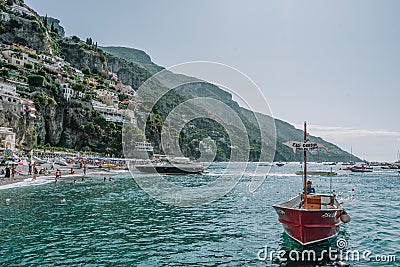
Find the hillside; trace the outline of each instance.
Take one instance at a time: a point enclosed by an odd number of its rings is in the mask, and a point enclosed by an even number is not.
[[[170,83],[197,81],[176,88],[161,98],[151,110],[151,115],[146,122],[141,116],[145,110],[149,110],[151,101],[169,88],[169,82],[154,81],[144,95],[138,96],[135,91],[154,74],[164,69],[151,61],[151,57],[141,50],[121,47],[100,47],[89,37],[84,41],[75,36],[64,37],[64,30],[57,19],[40,16],[21,1],[0,2],[0,9],[2,13],[0,24],[1,63],[0,83],[3,88],[1,92],[12,96],[17,100],[12,103],[7,103],[6,98],[1,98],[0,105],[2,112],[0,119],[1,126],[10,127],[17,133],[17,146],[21,149],[29,149],[37,147],[60,147],[109,155],[122,156],[122,133],[123,123],[130,122],[135,133],[142,135],[155,146],[155,153],[168,153],[159,146],[162,127],[167,116],[174,108],[187,100],[206,96],[223,102],[233,110],[244,124],[246,134],[232,122],[225,130],[219,122],[208,119],[196,119],[187,123],[177,137],[184,154],[196,158],[202,156],[198,146],[205,140],[215,140],[217,154],[215,160],[224,161],[231,157],[232,144],[227,131],[238,132],[237,145],[234,152],[240,155],[250,154],[250,160],[259,160],[262,146],[268,148],[262,158],[272,158],[274,148],[269,139],[275,132],[273,125],[275,121],[278,144],[275,160],[300,160],[300,155],[294,155],[290,149],[283,147],[281,143],[288,140],[301,140],[302,133],[288,123],[260,114],[254,114],[242,108],[234,101],[229,93],[210,83],[202,82],[195,78],[166,72],[167,79]],[[332,153],[316,152],[311,155],[311,160],[322,161],[339,161],[358,160],[336,146],[316,137],[311,137],[332,148]],[[200,114],[208,115],[207,107],[190,106],[185,111],[186,116],[194,116]],[[262,141],[260,130],[255,120],[256,115],[261,122],[261,129],[267,138]],[[130,112],[126,110],[128,104],[133,104],[136,108]],[[184,118],[178,118],[175,122],[185,124]],[[248,141],[251,148],[250,152],[245,149]],[[144,133],[139,129],[145,126]]]
[[[176,90],[187,99],[192,99],[201,96],[205,96],[220,100],[228,105],[235,111],[243,122],[249,135],[249,139],[253,141],[252,147],[261,147],[256,143],[260,141],[260,133],[258,124],[253,113],[239,106],[232,98],[231,94],[214,85],[207,83],[196,84],[198,83],[179,87]],[[302,157],[301,153],[294,154],[292,150],[281,144],[289,140],[303,140],[303,131],[296,128],[288,123],[278,119],[275,119],[273,124],[271,117],[261,114],[257,114],[262,130],[265,131],[264,136],[272,136],[274,124],[276,128],[277,148],[274,161],[300,161]],[[161,70],[165,68],[156,65],[151,61],[149,56],[144,56],[144,52],[136,49],[121,47],[101,47],[101,49],[111,54],[107,57],[121,57],[129,63],[139,65],[145,63],[142,67],[148,66],[152,66],[150,71],[155,68]],[[330,148],[330,154],[323,151],[311,152],[309,158],[313,161],[358,161],[360,159],[341,149],[335,145],[317,137],[311,135],[310,139],[321,143]],[[198,78],[189,77],[179,74],[170,73],[169,78],[175,82],[180,82],[184,83],[192,81],[198,81]],[[196,139],[207,138],[206,134],[191,134],[189,138]],[[249,157],[255,160],[255,158]]]

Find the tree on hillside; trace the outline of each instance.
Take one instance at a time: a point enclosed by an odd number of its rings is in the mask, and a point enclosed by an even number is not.
[[[29,76],[28,77],[28,84],[32,86],[35,86],[40,87],[44,86],[45,81],[45,77],[44,77],[40,75],[31,75]]]
[[[80,42],[80,38],[76,36],[72,36],[71,39],[74,43],[79,43]]]
[[[86,40],[86,44],[89,45],[93,45],[93,41],[92,38],[87,38]]]

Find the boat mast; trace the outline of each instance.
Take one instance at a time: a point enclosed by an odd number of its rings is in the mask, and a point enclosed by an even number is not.
[[[306,204],[307,200],[307,187],[306,182],[307,184],[307,176],[306,171],[307,173],[307,167],[306,163],[307,159],[307,153],[305,148],[304,150],[304,162],[303,185],[303,194],[304,204]],[[305,121],[304,123],[304,142],[308,141],[307,140],[307,126]]]

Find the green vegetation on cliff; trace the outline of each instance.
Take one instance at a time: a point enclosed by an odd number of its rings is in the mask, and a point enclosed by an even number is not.
[[[27,53],[29,60],[23,65],[4,61],[0,64],[3,68],[0,74],[4,79],[11,79],[18,84],[18,90],[21,96],[33,100],[38,114],[33,124],[17,114],[13,121],[20,121],[22,126],[10,125],[19,131],[17,137],[27,146],[32,146],[34,142],[39,146],[63,147],[83,151],[89,151],[122,157],[122,123],[108,120],[93,105],[104,105],[105,109],[118,111],[124,108],[134,95],[130,90],[136,90],[154,74],[165,69],[152,62],[150,56],[140,50],[122,47],[98,47],[96,42],[90,36],[84,42],[75,36],[64,38],[58,20],[46,17],[41,17],[20,1],[14,3],[27,10],[20,13],[12,10],[10,5],[0,5],[1,9],[8,14],[7,21],[0,21],[0,43],[12,45],[11,50],[19,56]],[[267,147],[270,156],[273,151],[272,137],[275,133],[276,124],[277,146],[275,160],[291,160],[298,161],[302,157],[281,144],[286,140],[302,140],[302,132],[289,124],[261,114],[255,114],[241,107],[232,98],[231,94],[210,83],[200,81],[195,78],[176,74],[168,73],[170,81],[184,84],[166,94],[152,107],[152,100],[167,88],[165,84],[154,83],[141,98],[135,116],[139,128],[133,126],[124,134],[129,135],[142,135],[139,129],[146,124],[145,133],[146,139],[154,145],[156,153],[169,153],[168,148],[160,148],[161,131],[168,114],[183,102],[200,97],[209,97],[222,102],[231,108],[242,122],[246,130],[245,136],[236,125],[223,126],[219,121],[203,118],[197,118],[187,123],[177,135],[183,155],[200,158],[202,143],[206,148],[217,151],[215,160],[224,161],[229,159],[233,150],[240,155],[249,154],[251,160],[259,160],[262,146]],[[331,148],[332,153],[318,152],[311,154],[310,159],[317,161],[346,161],[358,159],[320,138],[312,137],[312,139],[320,142]],[[203,108],[189,108],[185,111],[188,116],[207,114],[207,110]],[[229,137],[228,129],[239,134],[235,147]],[[145,122],[139,114],[151,108],[151,115]],[[37,51],[27,51],[12,44],[28,47]],[[11,115],[0,116],[0,120],[5,123]],[[261,141],[261,134],[268,137]],[[246,150],[247,141],[251,151]],[[185,121],[178,118],[178,123]],[[257,123],[256,115],[261,124]]]

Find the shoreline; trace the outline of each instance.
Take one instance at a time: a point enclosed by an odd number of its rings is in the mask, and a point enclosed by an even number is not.
[[[61,177],[59,181],[73,181],[73,178],[83,178],[81,177],[89,178],[95,176],[114,176],[121,173],[129,172],[128,170],[114,169],[106,170],[102,168],[88,168],[84,176],[83,169],[74,169],[75,173],[70,175],[71,168],[66,166],[59,166],[53,170],[49,170],[48,174],[39,174],[36,179],[36,181],[33,181],[33,175],[23,174],[25,175],[15,175],[15,178],[4,178],[4,175],[0,179],[0,190],[29,186],[41,185],[55,182],[55,172],[58,168],[61,172]],[[17,166],[17,172],[28,173],[28,166]],[[43,168],[52,166],[44,163],[41,167]]]

